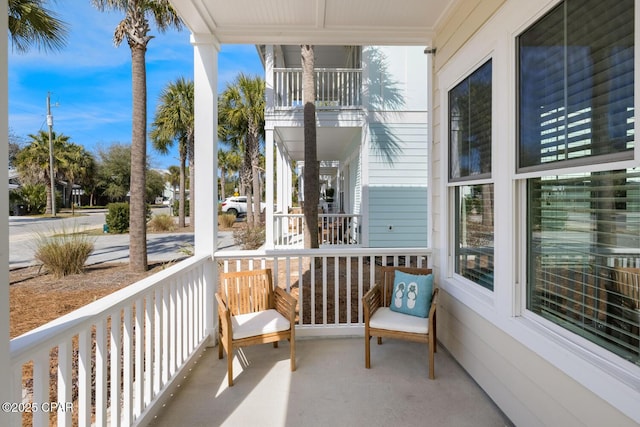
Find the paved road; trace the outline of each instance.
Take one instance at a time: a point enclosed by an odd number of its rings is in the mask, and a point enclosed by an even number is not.
[[[9,265],[11,269],[36,264],[33,256],[38,235],[47,234],[54,230],[58,232],[64,229],[68,231],[91,229],[103,229],[105,211],[96,211],[87,213],[83,211],[81,215],[69,218],[34,218],[23,216],[9,216],[9,230],[10,250]],[[148,261],[168,261],[178,259],[186,256],[180,249],[192,247],[194,242],[193,233],[148,233],[147,238]],[[129,261],[129,235],[102,234],[95,237],[94,250],[87,261],[88,265],[106,262],[121,262],[125,263]],[[220,231],[218,237],[219,249],[234,248],[232,232]],[[160,208],[156,213],[166,213],[164,208]]]

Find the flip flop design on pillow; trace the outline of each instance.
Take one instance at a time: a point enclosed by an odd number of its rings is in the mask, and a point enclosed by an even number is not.
[[[394,303],[395,307],[397,308],[401,308],[403,300],[405,287],[405,283],[398,283],[398,285],[396,288],[394,296],[395,296]]]
[[[410,309],[414,309],[416,304],[416,302],[418,295],[418,286],[416,282],[412,282],[408,285],[407,294],[407,307]]]
[[[424,318],[428,316],[431,303],[431,295],[433,291],[433,274],[423,275],[415,275],[397,271],[394,277],[394,283],[392,293],[392,300],[390,306],[390,310],[402,313]]]

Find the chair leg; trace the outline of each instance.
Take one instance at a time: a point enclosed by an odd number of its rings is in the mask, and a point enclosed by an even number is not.
[[[276,348],[278,348],[278,341],[274,341],[273,343],[273,347]]]
[[[228,386],[231,387],[233,386],[233,352],[232,348],[227,352],[228,378]]]
[[[378,345],[381,345],[382,343],[382,337],[378,337],[377,340]]]
[[[370,341],[371,337],[367,334],[365,336],[365,368],[370,369]]]
[[[289,340],[290,342],[290,356],[291,370],[292,372],[296,370],[295,347],[295,338],[293,337]]]
[[[435,345],[435,341],[432,336],[430,336],[429,343],[429,378],[433,380],[434,379],[435,379],[434,367]]]

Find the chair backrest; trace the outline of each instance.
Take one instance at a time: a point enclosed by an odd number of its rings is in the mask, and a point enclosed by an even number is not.
[[[614,279],[617,285],[617,289],[623,296],[627,297],[634,306],[635,309],[640,309],[640,268],[625,268],[619,267],[614,269]]]
[[[382,274],[382,303],[384,307],[389,307],[393,290],[393,286],[395,277],[395,271],[401,271],[409,274],[418,275],[426,275],[432,273],[432,269],[427,268],[405,267],[388,267],[386,266],[381,268]]]
[[[219,292],[223,300],[227,305],[232,315],[244,314],[266,310],[274,307],[274,303],[272,279],[272,274],[270,269],[222,273],[220,275],[220,283]]]

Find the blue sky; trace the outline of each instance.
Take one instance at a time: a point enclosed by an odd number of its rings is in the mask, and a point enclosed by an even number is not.
[[[9,48],[9,125],[11,132],[26,139],[28,135],[46,129],[46,93],[51,92],[52,114],[54,118],[54,131],[70,136],[72,141],[95,153],[97,148],[107,148],[114,143],[131,143],[131,71],[130,50],[125,40],[117,49],[113,43],[113,32],[123,15],[112,13],[103,13],[94,8],[89,0],[74,2],[50,2],[48,7],[55,11],[69,26],[68,44],[59,52],[41,52],[35,49],[25,54],[16,53]],[[148,122],[152,121],[160,92],[165,85],[181,76],[193,79],[193,49],[189,42],[189,30],[160,34],[153,25],[151,33],[155,38],[150,41],[146,55],[147,67],[147,94]],[[218,85],[221,92],[240,72],[263,75],[263,70],[256,49],[251,45],[223,45],[219,55]],[[151,167],[163,168],[178,164],[176,149],[164,157],[148,146]]]

